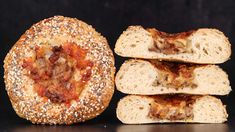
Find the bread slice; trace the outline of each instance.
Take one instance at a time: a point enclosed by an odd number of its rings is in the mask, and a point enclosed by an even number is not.
[[[119,101],[116,111],[117,117],[120,121],[126,124],[138,124],[155,123],[178,122],[213,123],[221,123],[226,121],[228,116],[225,107],[220,100],[214,97],[210,96],[194,96],[178,95],[152,96],[148,96],[128,95]]]
[[[150,59],[156,59],[172,61],[180,61],[193,63],[206,64],[215,64],[222,63],[228,60],[231,54],[231,45],[228,40],[222,32],[216,29],[201,28],[193,31],[185,32],[174,34],[170,34],[153,29],[145,29],[140,26],[130,26],[127,30],[122,33],[116,43],[115,48],[115,52],[119,55],[124,57],[128,57]]]
[[[132,59],[124,62],[120,68],[116,75],[115,81],[117,89],[122,92],[128,94],[150,95],[161,94],[178,93],[195,94],[199,94],[204,95],[202,94],[217,95],[224,95],[228,94],[231,90],[230,84],[227,75],[222,69],[215,65],[198,65],[178,63],[168,62],[162,62],[154,60],[149,60],[151,61],[136,59],[138,60]]]

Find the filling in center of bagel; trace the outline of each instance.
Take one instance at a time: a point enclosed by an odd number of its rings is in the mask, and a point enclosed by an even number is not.
[[[200,66],[198,65],[194,65],[178,63],[172,63],[151,61],[154,66],[158,69],[159,73],[158,77],[157,77],[151,85],[155,87],[160,85],[164,86],[174,88],[177,90],[181,89],[185,87],[195,88],[198,87],[196,83],[194,82],[195,76],[194,70],[197,69],[195,68]]]
[[[156,96],[153,101],[149,104],[150,106],[150,110],[148,114],[148,117],[154,119],[173,120],[183,120],[192,119],[193,117],[193,105],[195,101],[198,96],[188,96],[180,95],[182,96],[173,95],[170,95],[166,96]]]
[[[190,42],[188,39],[189,36],[193,34],[194,31],[184,32],[182,33],[170,34],[156,30],[157,29],[147,29],[147,30],[151,35],[153,37],[154,43],[153,47],[149,47],[149,51],[152,51],[165,54],[170,54],[187,53],[191,53],[193,52],[191,48],[190,47]]]
[[[34,89],[39,96],[48,98],[54,103],[68,103],[72,100],[76,100],[91,77],[92,73],[93,61],[86,59],[87,50],[83,49],[75,43],[71,43],[67,42],[59,46],[55,46],[51,47],[47,46],[35,46],[35,56],[28,58],[24,59],[22,67],[27,70],[27,76],[31,78],[34,82]]]

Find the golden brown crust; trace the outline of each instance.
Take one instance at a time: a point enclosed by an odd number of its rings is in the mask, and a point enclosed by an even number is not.
[[[21,117],[31,121],[31,122],[39,124],[71,124],[88,120],[93,118],[100,114],[108,105],[112,97],[114,90],[114,75],[115,71],[113,54],[105,38],[95,31],[92,27],[81,21],[76,19],[60,16],[56,16],[41,21],[33,25],[30,29],[25,32],[8,53],[4,61],[4,78],[8,95],[17,114]],[[63,103],[54,103],[47,99],[40,97],[33,89],[33,80],[26,76],[23,72],[22,63],[23,65],[23,59],[32,56],[34,53],[35,46],[42,46],[46,45],[53,46],[59,46],[66,42],[74,42],[88,51],[87,58],[95,62],[94,67],[92,70],[92,76],[80,95],[78,101],[72,101],[70,107]]]

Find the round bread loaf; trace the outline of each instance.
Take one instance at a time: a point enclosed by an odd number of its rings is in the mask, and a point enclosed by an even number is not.
[[[60,16],[56,16],[41,21],[33,25],[30,29],[25,32],[8,53],[4,61],[4,78],[7,92],[13,107],[17,114],[21,117],[31,121],[32,123],[43,124],[71,124],[88,120],[93,118],[102,113],[109,104],[114,91],[114,75],[115,71],[113,54],[105,38],[98,33],[89,25],[77,19]]]

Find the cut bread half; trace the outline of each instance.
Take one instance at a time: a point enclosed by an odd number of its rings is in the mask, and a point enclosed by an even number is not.
[[[128,57],[150,59],[156,59],[172,61],[180,61],[193,63],[206,64],[215,64],[222,63],[228,60],[231,54],[231,45],[226,36],[220,31],[216,29],[203,28],[187,32],[178,33],[174,34],[170,34],[163,32],[157,30],[153,28],[151,29],[145,29],[140,26],[130,26],[127,30],[122,33],[116,43],[115,48],[115,52],[119,55],[124,57]]]
[[[157,123],[174,122],[209,123],[222,123],[226,121],[228,116],[225,107],[220,100],[214,97],[210,96],[199,96],[175,95],[153,96],[146,96],[128,95],[119,101],[116,111],[117,117],[120,121],[126,124],[136,124]]]
[[[198,65],[178,63],[157,61],[155,60],[149,60],[151,61],[136,59],[132,59],[124,62],[120,68],[116,75],[115,81],[117,89],[122,92],[128,94],[149,95],[164,94],[179,93],[192,94],[205,95],[203,94],[210,95],[227,95],[231,91],[231,87],[227,75],[222,69],[215,65]]]

